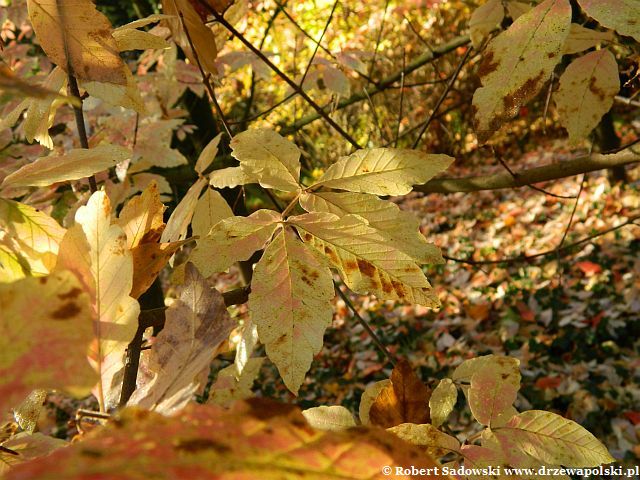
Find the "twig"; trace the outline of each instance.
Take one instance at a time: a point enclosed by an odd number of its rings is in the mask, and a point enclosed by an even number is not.
[[[337,283],[334,280],[334,286],[337,293],[352,312],[355,317],[372,339],[378,348],[395,368],[396,361],[395,358],[378,337],[365,320],[364,320],[350,300],[339,287]]]
[[[400,132],[401,124],[403,116],[404,87],[405,79],[404,73],[402,73],[400,81],[400,91],[399,110],[396,129],[396,133],[394,143],[394,148],[397,148]],[[403,48],[402,67],[402,72],[404,72],[406,65],[406,52]]]
[[[321,43],[332,20],[336,8],[340,0],[336,0],[333,5],[328,18],[322,31],[319,39],[316,43],[314,50],[308,62],[302,77],[299,84],[300,88],[302,89],[305,80],[310,68],[312,65],[316,55]]]
[[[76,78],[72,73],[71,67],[68,70],[68,82],[69,94],[77,98],[79,102],[79,106],[75,106],[73,107],[77,129],[81,146],[85,149],[89,148],[87,135],[82,107],[82,99],[79,90]],[[91,193],[94,193],[98,190],[95,175],[90,175],[88,179]]]

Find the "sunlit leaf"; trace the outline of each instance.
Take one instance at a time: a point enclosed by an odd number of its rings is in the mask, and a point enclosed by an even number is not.
[[[112,36],[112,27],[107,17],[98,11],[92,0],[28,0],[29,17],[41,45],[48,57],[62,69],[73,74],[78,79],[88,81],[98,81],[124,85],[126,80],[123,70],[124,64],[119,55],[115,39]]]
[[[578,2],[587,14],[604,26],[616,30],[619,34],[633,37],[635,40],[640,41],[640,9],[640,4],[635,0],[609,0],[605,2],[598,0],[578,0]]]
[[[356,426],[355,419],[349,410],[341,406],[320,406],[303,410],[302,413],[308,422],[312,427],[320,430],[341,431]]]
[[[391,380],[385,379],[371,384],[365,388],[360,401],[359,410],[359,418],[362,425],[367,425],[371,424],[369,416],[371,406],[381,391],[391,384]]]
[[[1,444],[1,446],[16,453],[17,455],[0,451],[0,474],[6,473],[10,467],[27,461],[46,456],[59,449],[68,445],[66,441],[37,432],[35,433],[21,432]]]
[[[271,210],[259,210],[248,217],[231,217],[224,219],[217,223],[207,236],[199,240],[196,248],[192,251],[190,259],[198,268],[204,276],[208,277],[214,273],[223,272],[235,262],[249,259],[254,252],[264,247],[265,243],[270,239],[280,220],[280,215]]]
[[[303,382],[314,356],[322,348],[324,332],[331,322],[333,312],[330,301],[335,295],[331,272],[326,266],[322,265],[300,240],[286,227],[279,232],[265,250],[262,257],[255,267],[249,299],[249,308],[252,321],[256,324],[260,340],[265,346],[268,357],[277,367],[287,387],[295,394]]]
[[[253,174],[248,173],[239,167],[230,167],[214,171],[209,174],[210,184],[217,188],[233,188],[239,185],[244,185],[250,183],[258,183],[258,176]]]
[[[212,227],[222,220],[233,216],[233,212],[226,201],[219,192],[208,187],[197,202],[191,224],[192,230],[194,236],[199,236],[201,240],[209,233]]]
[[[130,297],[137,298],[148,290],[161,271],[180,247],[186,242],[184,241],[176,241],[178,242],[162,243],[153,242],[147,243],[143,243],[131,249],[134,269],[132,288],[130,293]]]
[[[498,27],[502,21],[505,13],[503,4],[501,0],[488,0],[486,3],[475,9],[470,18],[469,25],[471,41],[475,49],[480,49],[482,43],[492,30]]]
[[[84,81],[80,85],[92,96],[99,98],[112,105],[119,106],[130,109],[142,114],[146,113],[145,105],[137,86],[136,80],[127,67],[123,67],[125,80],[124,84],[117,84],[108,82],[92,81]]]
[[[201,191],[206,186],[207,182],[205,178],[199,178],[189,189],[174,210],[168,221],[165,229],[161,237],[161,241],[165,243],[183,240],[187,237],[187,230],[194,214]]]
[[[104,144],[93,148],[72,150],[62,155],[51,155],[37,159],[35,162],[26,165],[4,179],[2,186],[48,186],[54,183],[85,178],[114,166],[130,156],[130,150],[116,145]]]
[[[574,144],[586,138],[599,123],[603,115],[609,111],[620,88],[618,66],[614,56],[607,48],[588,53],[572,62],[561,76],[558,90],[554,96],[561,124],[566,128],[569,134],[569,141]]]
[[[96,381],[96,375],[87,361],[87,353],[93,334],[91,323],[91,306],[89,297],[73,274],[67,271],[60,271],[44,277],[28,277],[13,283],[0,284],[0,388],[0,411],[5,412],[12,407],[16,407],[34,388],[60,389],[77,396],[86,395]]]
[[[201,174],[210,166],[218,152],[218,146],[222,137],[222,133],[220,133],[209,142],[201,152],[194,167],[195,171]]]
[[[53,141],[49,133],[57,108],[61,105],[60,101],[53,97],[38,99],[28,99],[26,105],[25,119],[23,123],[23,127],[26,139],[30,142],[36,141],[49,149],[53,149]],[[62,69],[55,67],[47,77],[43,84],[43,88],[56,92],[60,92],[65,86],[67,81],[65,73]]]
[[[116,42],[117,47],[119,51],[154,49],[163,49],[169,47],[169,43],[162,38],[149,32],[142,31],[137,29],[152,23],[169,18],[169,16],[160,14],[154,14],[145,18],[134,21],[117,28],[113,31],[112,35]]]
[[[388,430],[404,440],[415,445],[425,447],[428,454],[434,457],[440,457],[452,452],[458,452],[460,448],[460,444],[457,439],[440,431],[430,424],[403,423],[388,429]]]
[[[505,31],[492,40],[488,46],[478,73],[484,86],[476,90],[473,99],[475,114],[476,132],[481,143],[485,143],[504,122],[516,115],[521,107],[537,94],[548,80],[554,68],[561,59],[561,51],[569,31],[571,19],[571,8],[568,0],[546,0],[521,16]]]
[[[26,397],[20,405],[13,409],[13,414],[14,418],[22,430],[31,433],[35,431],[39,417],[48,394],[47,390],[39,389],[35,389]]]
[[[208,403],[225,406],[229,406],[234,401],[247,399],[253,396],[251,389],[254,382],[259,373],[265,357],[257,357],[253,358],[249,358],[245,364],[243,369],[240,373],[235,363],[219,371],[215,382],[212,386]]]
[[[123,207],[118,218],[117,223],[124,231],[127,236],[127,247],[131,249],[142,243],[147,243],[159,240],[164,228],[163,215],[165,208],[160,199],[158,188],[156,182],[151,182],[141,195],[131,198]]]
[[[396,249],[395,246],[369,226],[361,217],[349,214],[339,219],[336,215],[325,213],[310,213],[290,218],[289,221],[297,228],[304,242],[315,248],[319,253],[326,257],[333,267],[337,269],[347,286],[357,293],[372,293],[382,299],[399,300],[435,308],[439,306],[439,301],[424,274],[412,257]]]
[[[423,184],[449,167],[454,159],[446,155],[440,154],[427,154],[416,150],[385,148],[359,150],[346,157],[341,158],[327,169],[323,176],[311,185],[311,187],[325,187],[378,195],[403,195],[409,193],[414,185]]]
[[[450,414],[452,412],[457,400],[457,389],[450,378],[445,378],[441,380],[433,391],[429,400],[430,414],[431,422],[434,427],[438,427],[444,423]]]
[[[479,423],[494,427],[504,413],[509,410],[516,398],[520,385],[520,378],[519,361],[514,357],[492,356],[489,360],[485,361],[481,369],[477,370],[471,377],[471,385],[468,391],[468,401],[472,413]]]
[[[166,311],[165,326],[154,341],[148,366],[154,375],[153,379],[133,394],[128,404],[167,413],[182,408],[192,397],[199,386],[199,375],[204,369],[208,372],[210,362],[221,343],[227,339],[233,326],[221,294],[206,281],[192,264],[187,264],[184,285],[177,300]]]
[[[251,129],[238,134],[231,140],[232,156],[240,162],[240,168],[251,178],[255,178],[264,188],[273,188],[285,191],[295,191],[299,189],[300,164],[299,160],[300,152],[296,145],[292,143],[272,130],[268,129]]]

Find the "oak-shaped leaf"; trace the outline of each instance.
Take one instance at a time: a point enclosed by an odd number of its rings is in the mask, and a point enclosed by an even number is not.
[[[439,300],[421,269],[412,257],[399,250],[386,238],[373,229],[362,217],[355,215],[346,215],[340,218],[333,214],[316,212],[291,217],[287,220],[295,226],[304,242],[314,248],[329,261],[332,267],[336,268],[347,286],[357,293],[372,293],[381,299],[396,300],[423,305],[433,308],[439,307]]]
[[[75,149],[61,155],[55,154],[40,158],[33,162],[24,166],[4,179],[2,186],[10,186],[14,187],[23,186],[48,186],[58,182],[81,179],[110,168],[130,157],[130,150],[117,145],[104,144],[90,149]]]
[[[86,320],[93,319],[96,340],[92,348],[90,358],[100,377],[95,392],[102,410],[112,406],[120,394],[112,388],[114,376],[123,368],[123,356],[127,346],[135,334],[140,307],[137,301],[130,296],[133,283],[133,260],[131,252],[127,247],[127,236],[122,228],[113,222],[110,200],[104,191],[94,192],[86,205],[78,209],[75,216],[75,225],[68,229],[60,245],[56,269],[67,269],[73,271],[82,282],[86,291],[91,292],[93,310]]]
[[[93,338],[90,297],[73,274],[68,271],[59,271],[43,277],[28,277],[9,284],[0,284],[0,383],[0,411],[5,412],[12,407],[16,407],[35,388],[64,390],[78,397],[89,393],[97,378],[87,359],[88,348]]]
[[[249,259],[254,252],[262,248],[272,236],[281,218],[277,213],[271,210],[259,210],[247,217],[234,216],[226,218],[216,223],[207,236],[199,240],[196,248],[192,251],[189,260],[195,264],[204,276],[208,277],[214,273],[225,271],[235,262]]]
[[[250,179],[256,179],[264,188],[272,188],[284,191],[299,191],[300,164],[299,160],[300,152],[296,145],[270,129],[249,129],[233,137],[230,144],[232,151],[232,156],[240,162],[240,168]]]
[[[566,419],[554,413],[545,411],[533,410],[523,412],[515,416],[503,427],[492,430],[500,443],[507,445],[515,445],[540,461],[550,464],[571,467],[595,467],[605,463],[610,463],[616,460],[609,454],[606,447],[589,432],[574,421]]]
[[[369,412],[369,419],[371,424],[388,428],[405,423],[426,424],[430,422],[428,403],[431,393],[429,389],[418,377],[407,360],[401,358],[395,366],[390,377],[391,383],[382,389],[371,406]]]
[[[126,84],[123,61],[120,57],[116,42],[112,35],[112,26],[106,16],[98,11],[92,0],[28,0],[27,3],[30,19],[41,46],[51,61],[80,80],[106,82],[122,85]]]
[[[395,203],[381,199],[374,195],[348,192],[316,192],[312,193],[303,193],[300,197],[300,205],[309,212],[324,212],[336,214],[340,217],[349,214],[357,215],[365,219],[370,227],[374,228],[382,236],[388,239],[389,244],[412,257],[421,264],[439,264],[444,262],[440,249],[433,244],[428,242],[419,229],[420,222],[413,213],[400,209]]]
[[[324,187],[377,195],[404,195],[410,192],[414,185],[425,183],[429,180],[449,167],[454,159],[446,155],[440,154],[427,154],[416,150],[385,148],[375,148],[358,150],[351,155],[341,158],[328,168],[322,176],[312,184],[310,188]]]
[[[568,130],[570,143],[575,144],[587,137],[600,121],[603,115],[609,111],[620,88],[620,84],[617,63],[613,54],[607,48],[596,51],[590,52],[574,60],[566,69],[560,78],[559,87],[554,97],[557,106],[561,124]]]
[[[296,407],[261,399],[239,402],[230,410],[210,405],[191,405],[174,417],[166,417],[154,412],[126,409],[105,427],[94,431],[83,441],[57,451],[51,455],[16,467],[7,473],[7,480],[26,478],[79,480],[99,476],[124,480],[147,478],[162,480],[188,477],[193,480],[229,480],[242,478],[271,480],[386,479],[382,466],[433,470],[440,465],[418,447],[405,442],[389,432],[363,427],[343,432],[317,431],[310,426]],[[427,479],[452,478],[431,474],[420,477]],[[403,474],[394,478],[409,478]]]
[[[483,86],[476,90],[473,99],[475,114],[476,132],[481,143],[485,143],[504,122],[517,114],[520,108],[537,94],[550,77],[554,68],[560,60],[562,47],[569,32],[571,17],[571,7],[568,0],[546,0],[521,16],[505,31],[492,40],[489,44],[478,72]]]
[[[279,231],[265,250],[262,257],[255,267],[248,304],[252,321],[256,324],[260,341],[265,345],[267,356],[277,367],[286,386],[295,394],[303,382],[313,358],[322,348],[324,332],[330,324],[333,312],[330,301],[335,295],[332,276],[328,267],[320,263],[317,257],[300,241],[289,227],[284,227]]]
[[[605,2],[598,0],[578,0],[579,4],[589,16],[593,18],[605,27],[615,29],[620,35],[630,36],[640,43],[640,23],[637,18],[640,18],[640,4],[635,0],[609,0]]]
[[[185,406],[193,397],[200,385],[200,375],[203,370],[209,371],[209,365],[217,350],[228,337],[234,325],[228,314],[222,295],[206,281],[192,264],[188,262],[186,266],[185,281],[178,298],[165,312],[165,326],[154,341],[147,367],[154,375],[150,382],[134,392],[128,404],[165,413],[169,413]]]

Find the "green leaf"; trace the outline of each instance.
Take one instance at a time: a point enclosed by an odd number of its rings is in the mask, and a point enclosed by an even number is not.
[[[295,394],[304,380],[313,358],[322,348],[324,332],[331,322],[333,313],[330,301],[335,295],[331,272],[326,266],[321,265],[317,259],[289,228],[283,228],[266,248],[262,257],[255,267],[248,304],[252,321],[256,324],[260,340],[265,346],[268,357],[275,363],[287,387]]]
[[[519,17],[507,30],[496,37],[489,44],[478,72],[483,86],[476,90],[473,99],[475,114],[476,131],[480,142],[485,143],[504,122],[517,114],[520,108],[536,95],[548,80],[554,68],[561,59],[561,50],[569,31],[571,19],[571,7],[568,0],[545,0],[533,9]]]
[[[413,185],[422,184],[426,182],[449,167],[454,159],[446,155],[440,154],[428,154],[414,150],[386,148],[376,148],[359,150],[349,156],[341,158],[327,169],[323,176],[310,186],[314,188],[324,187],[378,195],[404,195],[410,192]]]

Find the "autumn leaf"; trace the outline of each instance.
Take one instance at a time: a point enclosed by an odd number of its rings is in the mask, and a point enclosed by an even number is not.
[[[166,208],[161,202],[158,189],[156,182],[151,182],[141,195],[136,196],[130,199],[124,206],[121,211],[116,223],[123,229],[127,237],[127,247],[131,249],[143,243],[155,242],[159,240],[164,229],[165,225],[163,219],[163,214]]]
[[[341,158],[327,169],[322,176],[308,188],[324,187],[378,195],[405,195],[412,190],[413,185],[422,184],[426,182],[449,167],[454,159],[446,155],[440,154],[427,154],[416,150],[384,148],[358,150],[349,156]]]
[[[299,181],[300,171],[300,151],[294,144],[270,129],[251,129],[238,134],[231,140],[232,156],[240,162],[240,168],[250,178],[255,178],[264,188],[273,188],[284,191],[296,191],[300,189]]]
[[[420,476],[426,479],[452,478],[433,474],[438,464],[420,448],[405,442],[389,432],[364,428],[340,432],[313,430],[296,407],[259,398],[235,404],[231,411],[212,405],[191,405],[172,418],[131,408],[121,412],[114,421],[82,442],[75,443],[48,456],[16,467],[7,473],[7,480],[26,478],[79,480],[99,476],[127,480],[137,478],[175,479],[184,477],[186,472],[190,479],[199,480],[211,479],[230,480],[239,478],[273,480],[298,480],[357,479],[382,480],[386,478],[408,479],[410,475],[385,476],[383,466],[432,470],[432,474]]]
[[[439,307],[439,301],[424,274],[412,257],[396,249],[388,240],[373,229],[359,216],[349,215],[339,218],[335,215],[326,213],[310,213],[292,217],[287,220],[296,227],[305,243],[311,246],[328,259],[332,266],[337,269],[347,286],[357,293],[372,293],[382,299],[397,300],[423,305],[433,308]]]
[[[561,50],[569,31],[571,19],[571,8],[568,0],[546,0],[521,16],[505,31],[492,40],[488,46],[478,73],[483,86],[476,90],[473,99],[477,135],[480,142],[485,143],[504,122],[516,115],[520,108],[538,93],[551,74],[561,57]]]
[[[371,424],[388,428],[405,423],[425,424],[430,422],[428,403],[431,392],[421,380],[416,375],[407,360],[402,359],[397,362],[391,374],[391,384],[382,389],[371,406],[369,413],[369,417]]]
[[[440,381],[430,396],[429,403],[431,423],[434,427],[438,427],[444,423],[453,410],[457,400],[457,388],[450,378],[445,378]]]
[[[248,304],[252,321],[256,324],[260,340],[265,346],[268,357],[277,366],[281,376],[289,390],[296,394],[311,364],[313,357],[322,348],[324,332],[331,322],[333,312],[330,301],[335,295],[332,276],[329,268],[319,263],[317,259],[295,235],[290,229],[285,227],[275,237],[265,250],[262,257],[255,267]]]
[[[125,84],[120,84],[98,81],[82,81],[81,85],[91,96],[99,98],[112,105],[119,106],[133,110],[141,114],[146,114],[146,110],[145,105],[138,88],[136,80],[126,66],[122,68],[125,79]]]
[[[564,418],[551,412],[532,410],[515,415],[504,427],[494,429],[494,434],[502,444],[511,445],[515,444],[522,450],[540,461],[555,465],[563,465],[569,467],[594,467],[615,461],[604,445],[585,429],[575,422]]]
[[[248,217],[235,216],[226,218],[215,224],[207,236],[199,240],[197,246],[190,255],[189,260],[194,263],[206,278],[215,273],[222,272],[229,268],[235,262],[249,259],[254,252],[263,248],[267,241],[271,238],[281,219],[280,215],[271,210],[259,210]]]
[[[419,228],[420,222],[413,213],[400,209],[395,203],[383,200],[374,195],[346,192],[316,192],[312,193],[303,193],[300,198],[300,205],[309,212],[324,212],[336,214],[340,217],[349,214],[358,215],[366,220],[369,226],[377,230],[380,235],[387,239],[389,244],[412,257],[418,262],[426,264],[439,264],[444,262],[439,248],[426,241]]]
[[[222,133],[220,133],[211,140],[205,147],[201,152],[197,160],[194,168],[197,173],[201,174],[210,166],[218,152],[218,146],[222,137]]]
[[[640,16],[640,4],[635,0],[609,0],[605,3],[600,0],[578,0],[578,2],[587,14],[604,26],[616,30],[619,34],[632,37],[636,40],[640,42],[640,22],[637,21]]]
[[[199,379],[196,379],[203,370],[209,371],[209,365],[220,344],[227,339],[234,324],[229,317],[221,294],[206,281],[192,264],[188,263],[186,267],[185,281],[178,298],[166,311],[165,326],[153,343],[148,368],[154,375],[150,382],[134,392],[128,404],[167,413],[180,409],[191,400],[199,386]]]
[[[86,395],[95,383],[96,375],[87,360],[87,354],[93,335],[92,325],[87,321],[91,316],[90,298],[74,275],[67,271],[59,271],[43,277],[28,277],[12,283],[0,284],[0,391],[0,411],[4,412],[20,403],[33,389],[59,389],[77,396]]]
[[[428,454],[437,458],[460,450],[460,443],[456,438],[442,432],[432,425],[428,424],[403,423],[387,429],[396,435],[400,438],[412,444],[425,447]]]
[[[98,11],[91,0],[28,0],[27,3],[31,22],[41,45],[48,57],[57,65],[80,80],[107,82],[122,85],[126,84],[123,61],[120,57],[115,40],[112,36],[112,27],[107,17]]]
[[[37,423],[44,406],[46,399],[48,395],[48,391],[43,389],[34,389],[22,402],[22,403],[13,409],[13,414],[14,418],[22,430],[29,433],[33,433],[37,427]]]
[[[162,234],[161,239],[162,243],[184,240],[187,236],[188,227],[191,222],[193,216],[197,205],[198,199],[207,182],[205,178],[199,178],[189,189],[182,199],[178,204],[168,220],[166,227]]]
[[[46,435],[39,432],[34,433],[20,432],[9,439],[1,443],[0,446],[15,453],[8,453],[0,450],[0,475],[7,472],[11,467],[27,461],[46,456],[58,449],[65,447],[70,444],[63,440]]]
[[[578,24],[572,23],[570,29],[569,33],[565,41],[563,48],[563,55],[578,53],[596,46],[602,43],[608,43],[613,41],[615,36],[613,31],[600,31],[590,28],[586,28]]]
[[[340,431],[356,426],[355,420],[349,410],[341,406],[320,406],[307,409],[301,412],[307,421],[313,428],[321,430]]]
[[[78,98],[62,95],[57,91],[50,90],[46,87],[30,83],[17,76],[11,68],[4,64],[0,64],[0,91],[8,92],[14,95],[19,96],[36,98],[42,100],[58,100],[63,101],[75,106],[79,106],[79,102]]]
[[[116,42],[116,45],[119,51],[135,50],[158,49],[168,48],[170,45],[165,39],[151,33],[137,29],[153,23],[170,18],[168,15],[158,14],[152,14],[152,15],[129,23],[117,28],[113,31],[112,35]]]
[[[114,166],[118,163],[130,157],[130,150],[117,145],[104,144],[90,149],[75,149],[61,155],[51,155],[37,159],[35,162],[28,164],[6,177],[2,183],[3,187],[10,186],[14,187],[23,186],[47,186],[60,182],[85,178]]]
[[[475,9],[469,20],[470,37],[474,48],[479,50],[485,38],[495,29],[500,25],[504,17],[504,7],[501,0],[488,0],[486,3]]]
[[[391,385],[391,381],[387,379],[370,384],[366,387],[361,397],[358,415],[362,425],[370,425],[371,423],[369,416],[371,406],[375,401],[380,392],[388,386]]]
[[[139,298],[143,293],[147,291],[159,274],[179,248],[184,245],[185,241],[176,241],[178,242],[162,243],[153,242],[140,244],[131,249],[134,270],[133,271],[133,281],[130,296],[134,298]]]
[[[238,371],[238,367],[235,363],[219,371],[215,382],[212,386],[208,403],[228,407],[233,401],[243,400],[253,396],[251,389],[253,384],[259,373],[265,357],[255,357],[247,360],[242,371]]]
[[[599,123],[603,115],[611,109],[614,99],[620,88],[618,66],[614,56],[607,48],[588,53],[572,62],[561,76],[558,90],[554,97],[557,106],[561,124],[568,130],[570,143],[575,144],[586,138]]]
[[[233,188],[239,185],[243,185],[251,183],[258,183],[257,175],[249,174],[240,167],[229,167],[222,169],[216,170],[210,173],[209,176],[211,186],[218,188]]]
[[[127,246],[127,237],[123,229],[116,224],[112,224],[112,217],[110,200],[102,190],[93,194],[86,205],[78,209],[75,218],[76,224],[67,231],[60,245],[56,270],[61,268],[73,271],[82,281],[86,290],[92,293],[93,313],[87,317],[94,319],[95,342],[90,357],[100,376],[96,391],[96,395],[103,411],[114,401],[119,393],[111,391],[113,378],[123,366],[123,355],[137,328],[137,320],[140,308],[138,302],[129,296],[132,288],[133,276],[133,264],[132,255]]]
[[[193,235],[203,239],[218,222],[227,218],[233,217],[233,212],[226,201],[219,192],[208,187],[197,202],[191,224]]]

